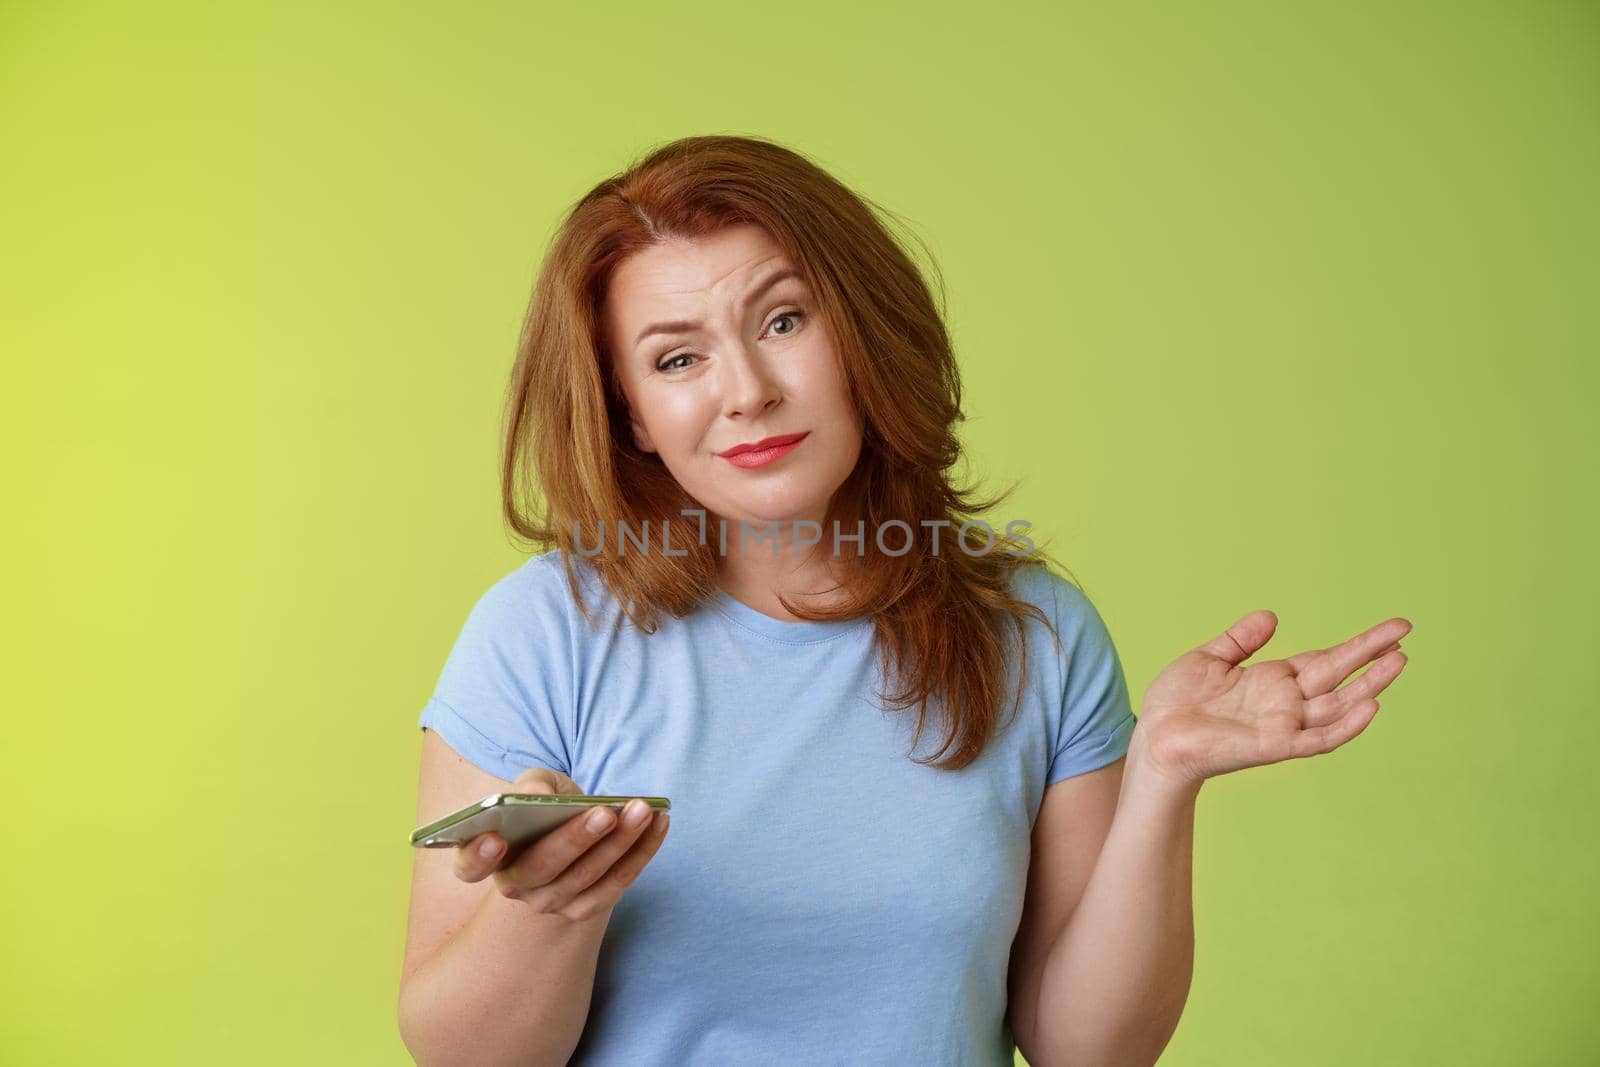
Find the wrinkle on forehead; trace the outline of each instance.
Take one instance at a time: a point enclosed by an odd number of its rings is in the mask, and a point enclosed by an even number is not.
[[[632,350],[626,339],[644,323],[660,319],[701,317],[697,306],[704,300],[723,299],[717,292],[730,284],[732,279],[743,278],[745,284],[725,297],[730,305],[771,269],[770,264],[797,269],[783,249],[768,233],[756,226],[743,236],[732,239],[714,234],[699,238],[669,237],[633,254],[615,269],[604,295],[603,315],[613,344],[621,343],[624,351]],[[682,275],[713,271],[734,240],[741,246],[755,246],[753,251],[700,287],[684,283]],[[664,301],[661,306],[639,308],[637,304]]]
[[[644,264],[636,260],[633,265],[640,274],[637,287],[641,290],[667,296],[688,296],[698,294],[710,294],[722,288],[734,277],[741,274],[754,275],[765,263],[782,262],[786,259],[781,251],[764,254],[759,254],[734,265],[714,280],[704,285],[684,288],[673,288],[675,279],[663,278],[662,275],[676,275],[683,270],[682,262]]]

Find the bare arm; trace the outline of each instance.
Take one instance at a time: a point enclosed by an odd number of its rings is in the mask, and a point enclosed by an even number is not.
[[[536,915],[489,888],[479,888],[480,903],[466,924],[430,957],[405,974],[401,991],[398,1022],[403,1040],[418,1065],[478,1064],[565,1065],[575,1049],[588,1014],[599,948],[609,917],[578,924],[557,916]]]
[[[1397,677],[1408,661],[1398,642],[1412,629],[1408,619],[1393,617],[1330,648],[1242,667],[1272,636],[1278,620],[1269,610],[1249,612],[1217,637],[1174,660],[1148,688],[1130,745],[1114,817],[1089,879],[1058,936],[1049,941],[1039,976],[1034,1035],[1044,1064],[1077,1067],[1154,1064],[1179,1023],[1192,978],[1194,949],[1192,858],[1196,799],[1205,780],[1240,769],[1331,752],[1363,732],[1378,710],[1377,695]],[[1340,683],[1368,663],[1366,671],[1346,686]]]
[[[564,1065],[576,1047],[588,1015],[599,949],[616,900],[661,844],[665,823],[631,828],[612,819],[597,833],[579,816],[503,864],[499,855],[484,860],[468,849],[417,849],[398,1008],[399,1033],[419,1065]],[[511,783],[483,772],[459,756],[431,730],[424,737],[418,808],[419,825],[495,792],[581,793],[576,784],[553,770],[534,769]],[[472,844],[491,841],[504,848],[497,835],[484,834]]]
[[[1008,978],[1008,1016],[1019,1051],[1033,1067],[1047,1067],[1052,1062],[1037,1040],[1040,988],[1046,961],[1079,901],[1106,842],[1117,806],[1125,758],[1120,758],[1105,766],[1047,785],[1033,828],[1024,908],[1012,949]]]
[[[1145,775],[1137,744],[1129,755],[1109,831],[1080,897],[1061,931],[1048,946],[1038,981],[1035,1032],[1038,1058],[1034,1066],[1111,1067],[1154,1064],[1174,1033],[1187,1000],[1193,969],[1192,852],[1196,789],[1177,792]]]

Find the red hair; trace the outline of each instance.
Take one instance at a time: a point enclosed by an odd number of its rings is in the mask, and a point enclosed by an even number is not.
[[[798,618],[825,622],[872,615],[883,678],[897,677],[901,688],[881,695],[888,709],[918,708],[914,752],[934,704],[941,706],[945,741],[934,757],[955,749],[937,768],[957,771],[977,758],[1000,726],[1004,681],[1014,650],[1024,656],[1017,677],[1019,698],[1026,673],[1023,616],[1036,617],[1059,639],[1044,612],[1009,593],[1015,569],[1054,561],[1043,551],[997,530],[987,553],[973,556],[950,542],[963,523],[1000,505],[1012,490],[984,500],[952,484],[949,472],[963,456],[954,426],[963,419],[959,370],[943,319],[943,278],[937,307],[921,272],[883,221],[893,214],[850,190],[806,157],[766,139],[734,136],[696,136],[669,142],[593,188],[573,206],[552,241],[532,291],[503,413],[502,512],[515,534],[543,549],[561,547],[569,587],[588,618],[573,559],[584,555],[637,627],[653,634],[662,611],[681,619],[716,590],[716,537],[700,545],[700,519],[681,511],[700,509],[655,455],[637,449],[600,324],[606,285],[620,261],[666,238],[698,238],[730,225],[753,224],[767,231],[801,273],[835,342],[845,381],[863,423],[863,444],[857,465],[835,495],[823,528],[854,532],[865,518],[866,538],[843,604],[826,612],[783,603]],[[634,531],[671,528],[671,544],[688,555],[589,548],[577,553],[576,533],[620,526]],[[900,557],[877,551],[874,531],[897,518],[919,533]],[[923,534],[923,520],[948,520],[937,554]],[[884,536],[890,549],[907,541],[901,531]]]

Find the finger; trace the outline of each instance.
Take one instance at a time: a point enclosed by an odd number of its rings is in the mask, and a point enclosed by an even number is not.
[[[575,894],[563,910],[571,917],[581,920],[590,918],[614,906],[658,852],[668,832],[669,818],[667,812],[658,812],[630,849],[610,867],[603,877],[593,882]]]
[[[1306,705],[1305,726],[1322,726],[1338,720],[1355,705],[1365,699],[1377,696],[1397,678],[1408,662],[1407,656],[1396,648],[1379,658],[1359,676],[1343,687],[1313,699]]]
[[[454,864],[457,877],[468,882],[477,882],[499,870],[508,853],[508,844],[502,836],[492,832],[485,832],[455,850]],[[518,794],[541,795],[581,792],[572,780],[556,771],[547,768],[533,767],[524,770],[513,780],[510,791]]]
[[[569,818],[560,826],[537,841],[514,860],[496,873],[496,881],[502,894],[512,899],[524,899],[528,892],[550,884],[617,827],[618,821],[614,812],[607,805],[596,805]]]
[[[1222,634],[1197,649],[1236,666],[1265,645],[1275,631],[1277,623],[1276,614],[1263,609],[1249,613],[1231,626]]]
[[[625,820],[619,830],[568,869],[550,887],[554,907],[563,907],[584,890],[607,877],[616,865],[642,840],[661,828],[647,807],[641,822],[630,826]]]
[[[1357,702],[1340,718],[1330,723],[1301,730],[1289,741],[1291,758],[1302,758],[1333,751],[1358,735],[1366,728],[1379,709],[1379,702],[1372,698],[1366,698]]]
[[[495,871],[506,852],[506,841],[494,832],[486,832],[475,837],[455,849],[454,866],[456,876],[466,882],[478,882]]]
[[[1286,660],[1295,670],[1303,694],[1309,699],[1329,692],[1363,664],[1371,661],[1410,632],[1411,624],[1403,618],[1393,618],[1377,625],[1331,648],[1301,653]]]

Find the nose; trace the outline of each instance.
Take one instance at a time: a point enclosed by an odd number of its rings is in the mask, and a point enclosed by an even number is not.
[[[774,407],[782,397],[781,385],[763,361],[761,356],[746,345],[735,345],[728,349],[728,356],[722,360],[722,390],[724,414],[729,417],[757,415]]]

